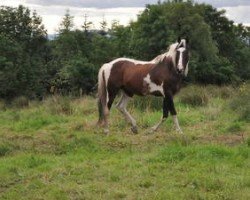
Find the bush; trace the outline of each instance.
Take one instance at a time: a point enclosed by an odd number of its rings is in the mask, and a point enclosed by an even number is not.
[[[243,124],[237,121],[233,123],[227,128],[227,132],[228,131],[232,133],[236,133],[239,132],[243,130],[242,125]]]
[[[235,95],[235,99],[234,97],[230,103],[230,106],[232,110],[233,110],[239,114],[239,119],[245,121],[250,122],[250,83],[244,83],[239,89],[239,93]]]
[[[15,98],[12,102],[12,106],[16,107],[17,108],[24,108],[29,106],[29,99],[28,98],[24,96],[22,96]]]
[[[221,86],[209,85],[205,87],[207,88],[206,89],[208,93],[211,97],[226,99],[232,97],[234,93],[234,88],[230,86]]]
[[[11,152],[12,148],[11,150],[11,147],[5,144],[0,144],[0,157],[3,156],[4,156],[10,152]]]
[[[71,105],[71,101],[69,97],[61,96],[53,96],[49,98],[47,98],[44,103],[48,105],[46,106],[49,112],[53,114],[60,114],[71,115],[73,112],[73,106]]]
[[[189,87],[182,89],[180,94],[179,95],[179,100],[181,103],[193,106],[205,106],[208,104],[209,100],[209,96],[207,92],[206,88],[199,86],[189,86]]]
[[[6,108],[6,103],[4,102],[5,101],[0,99],[0,111],[3,110],[7,109]]]

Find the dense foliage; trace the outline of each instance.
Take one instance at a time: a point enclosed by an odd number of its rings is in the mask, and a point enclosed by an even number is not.
[[[153,5],[147,5],[144,11],[138,16],[138,20],[125,27],[115,21],[109,30],[105,21],[100,22],[103,30],[95,31],[91,30],[91,22],[85,17],[81,30],[74,29],[73,16],[67,11],[58,30],[58,33],[54,40],[49,40],[41,19],[36,12],[31,13],[29,9],[22,6],[17,8],[5,7],[0,7],[0,98],[9,99],[22,95],[31,98],[41,98],[50,93],[57,93],[78,95],[84,93],[89,93],[95,90],[98,69],[103,63],[108,62],[115,58],[125,56],[145,60],[149,60],[166,50],[167,46],[175,41],[178,36],[190,38],[192,48],[192,54],[190,64],[190,71],[187,81],[195,83],[212,84],[222,84],[235,83],[250,79],[250,28],[240,24],[236,25],[225,17],[225,11],[219,11],[210,5],[202,4],[195,4],[191,1],[186,2],[178,1],[170,1]]]

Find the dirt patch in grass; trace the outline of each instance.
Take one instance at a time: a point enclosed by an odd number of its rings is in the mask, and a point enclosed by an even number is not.
[[[126,137],[127,143],[134,147],[138,148],[142,151],[146,149],[153,148],[156,146],[167,145],[165,144],[177,143],[184,146],[194,144],[221,144],[230,146],[234,146],[242,144],[246,142],[248,138],[248,134],[244,132],[236,134],[218,135],[206,135],[198,136],[182,135],[178,133],[172,132],[167,134],[163,132],[155,132],[157,133],[149,134],[145,134],[143,133],[135,135],[127,133],[122,135],[124,136],[122,137]]]
[[[243,134],[231,135],[226,135],[212,136],[210,135],[204,136],[197,138],[197,141],[200,143],[208,143],[225,144],[231,146],[235,146],[244,143],[246,139],[244,134],[242,133]]]

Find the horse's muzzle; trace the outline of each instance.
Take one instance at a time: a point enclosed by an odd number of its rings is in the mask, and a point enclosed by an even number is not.
[[[184,74],[184,69],[177,69],[177,73],[180,74]]]

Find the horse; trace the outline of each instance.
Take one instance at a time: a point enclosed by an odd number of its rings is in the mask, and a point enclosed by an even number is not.
[[[162,105],[163,114],[159,123],[152,127],[150,132],[156,131],[163,122],[167,119],[170,111],[177,131],[182,133],[178,120],[173,98],[176,93],[180,90],[182,80],[188,73],[188,66],[190,55],[190,46],[188,40],[178,38],[177,42],[170,45],[169,50],[150,61],[142,61],[126,58],[119,58],[103,65],[100,69],[98,75],[98,104],[99,116],[98,125],[104,125],[104,133],[109,134],[108,121],[109,112],[116,96],[121,89],[122,95],[120,100],[116,106],[125,117],[126,120],[132,125],[131,129],[133,133],[138,133],[136,121],[126,109],[128,102],[134,95],[144,96],[148,95],[161,96],[163,97],[163,107]]]

